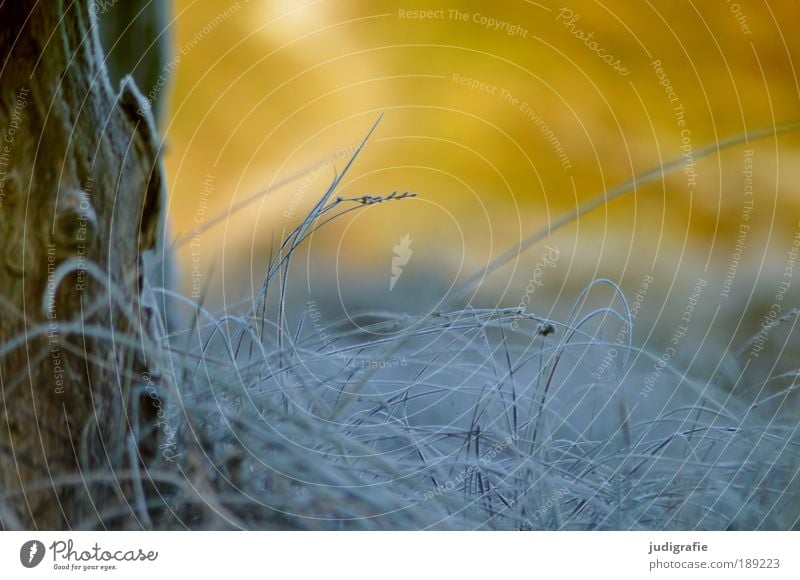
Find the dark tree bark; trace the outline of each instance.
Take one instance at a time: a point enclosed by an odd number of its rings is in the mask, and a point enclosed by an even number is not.
[[[99,526],[116,525],[109,512],[116,508],[134,514],[129,472],[140,465],[143,444],[138,411],[142,386],[155,366],[151,314],[140,302],[142,254],[156,247],[163,193],[157,132],[142,96],[129,77],[118,92],[110,84],[87,0],[0,0],[0,67],[0,236],[3,246],[0,271],[0,526],[46,529],[73,527],[95,520]]]
[[[131,75],[150,105],[158,128],[162,129],[168,97],[175,65],[170,66],[171,48],[171,2],[167,0],[129,0],[113,3],[107,0],[97,4],[97,14],[101,43],[106,55],[105,63],[108,69],[112,84],[117,84],[127,75]]]
[[[95,3],[95,10],[101,43],[105,56],[105,63],[113,86],[118,86],[127,75],[132,76],[147,102],[155,120],[156,128],[160,131],[165,125],[168,100],[177,63],[172,60],[172,4],[170,0],[128,0],[124,2],[105,0]],[[178,287],[179,274],[171,234],[164,214],[164,220],[158,230],[158,252],[148,253],[145,257],[145,277],[151,287],[173,289]],[[170,304],[166,294],[158,291],[154,298],[161,312],[165,328],[172,332],[180,329],[182,325],[175,304]]]

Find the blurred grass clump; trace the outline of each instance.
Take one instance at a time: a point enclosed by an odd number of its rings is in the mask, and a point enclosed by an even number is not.
[[[553,320],[519,307],[481,309],[469,306],[413,316],[384,312],[363,313],[363,318],[334,320],[314,296],[291,286],[289,271],[298,251],[314,233],[353,211],[372,211],[376,206],[407,203],[413,196],[395,193],[348,198],[337,194],[355,155],[308,215],[275,250],[261,288],[250,304],[218,316],[198,306],[190,329],[165,337],[175,383],[167,396],[175,437],[142,476],[140,484],[153,487],[146,501],[113,508],[125,526],[256,529],[571,529],[575,530],[796,529],[800,520],[798,497],[797,371],[745,387],[734,374],[718,372],[689,376],[683,367],[637,345],[633,339],[635,311],[618,284],[597,278],[578,295],[566,321]],[[642,387],[651,368],[659,368],[662,388]]]

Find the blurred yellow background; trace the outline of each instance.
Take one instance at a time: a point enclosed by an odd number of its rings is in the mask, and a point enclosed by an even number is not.
[[[377,286],[387,285],[393,248],[405,233],[413,238],[414,261],[407,268],[437,274],[444,290],[555,217],[618,182],[686,153],[687,169],[600,208],[553,235],[549,242],[563,251],[559,277],[578,288],[596,276],[631,277],[636,288],[643,272],[663,272],[695,280],[698,272],[726,271],[738,235],[743,205],[745,150],[752,150],[754,214],[743,260],[780,270],[800,216],[798,137],[792,135],[763,139],[702,160],[692,158],[700,148],[728,136],[798,118],[798,3],[794,1],[676,1],[597,3],[504,2],[228,1],[178,0],[175,11],[177,64],[166,126],[170,214],[176,234],[186,236],[218,214],[226,219],[180,249],[183,293],[192,292],[192,267],[212,295],[229,300],[247,295],[261,281],[271,246],[300,222],[380,114],[385,114],[373,137],[342,184],[341,196],[413,191],[418,197],[349,213],[313,238],[311,251],[320,269],[344,285],[375,276]],[[293,176],[298,178],[228,217],[229,208],[256,192]],[[516,267],[512,285],[525,285],[541,250],[533,248]],[[503,290],[511,277],[513,266],[494,283]],[[516,290],[505,301],[509,307],[520,299]]]

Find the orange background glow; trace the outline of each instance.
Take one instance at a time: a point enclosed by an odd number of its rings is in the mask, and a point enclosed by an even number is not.
[[[660,1],[615,3],[477,2],[256,1],[222,2],[180,0],[176,5],[175,54],[179,56],[167,125],[170,213],[177,235],[190,234],[201,211],[203,221],[222,214],[253,193],[305,170],[297,179],[228,217],[202,235],[202,269],[218,276],[252,271],[254,281],[262,275],[271,246],[301,220],[381,113],[381,125],[341,186],[344,197],[412,190],[420,197],[349,214],[314,238],[314,258],[354,273],[383,272],[394,243],[407,232],[414,240],[416,264],[442,276],[444,286],[479,269],[485,262],[559,215],[620,181],[726,137],[798,118],[797,2]],[[778,263],[798,224],[800,162],[797,136],[764,139],[710,157],[593,212],[552,236],[569,257],[571,274],[579,285],[598,275],[619,276],[628,271],[724,268],[736,240],[743,204],[745,150],[751,150],[755,207],[748,260]],[[184,270],[189,268],[192,253],[187,243],[179,251]],[[201,196],[203,181],[213,174],[213,194]],[[250,292],[239,276],[229,291]],[[190,280],[184,273],[183,290],[188,293]]]

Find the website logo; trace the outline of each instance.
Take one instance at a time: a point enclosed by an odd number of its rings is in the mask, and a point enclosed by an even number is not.
[[[409,234],[402,236],[398,244],[393,247],[394,255],[391,266],[391,275],[389,287],[390,291],[392,291],[403,271],[403,267],[407,265],[413,254],[411,247],[412,240]]]
[[[20,561],[23,566],[27,568],[33,568],[39,565],[42,561],[45,555],[46,550],[44,544],[37,540],[30,540],[23,544],[20,550]]]

